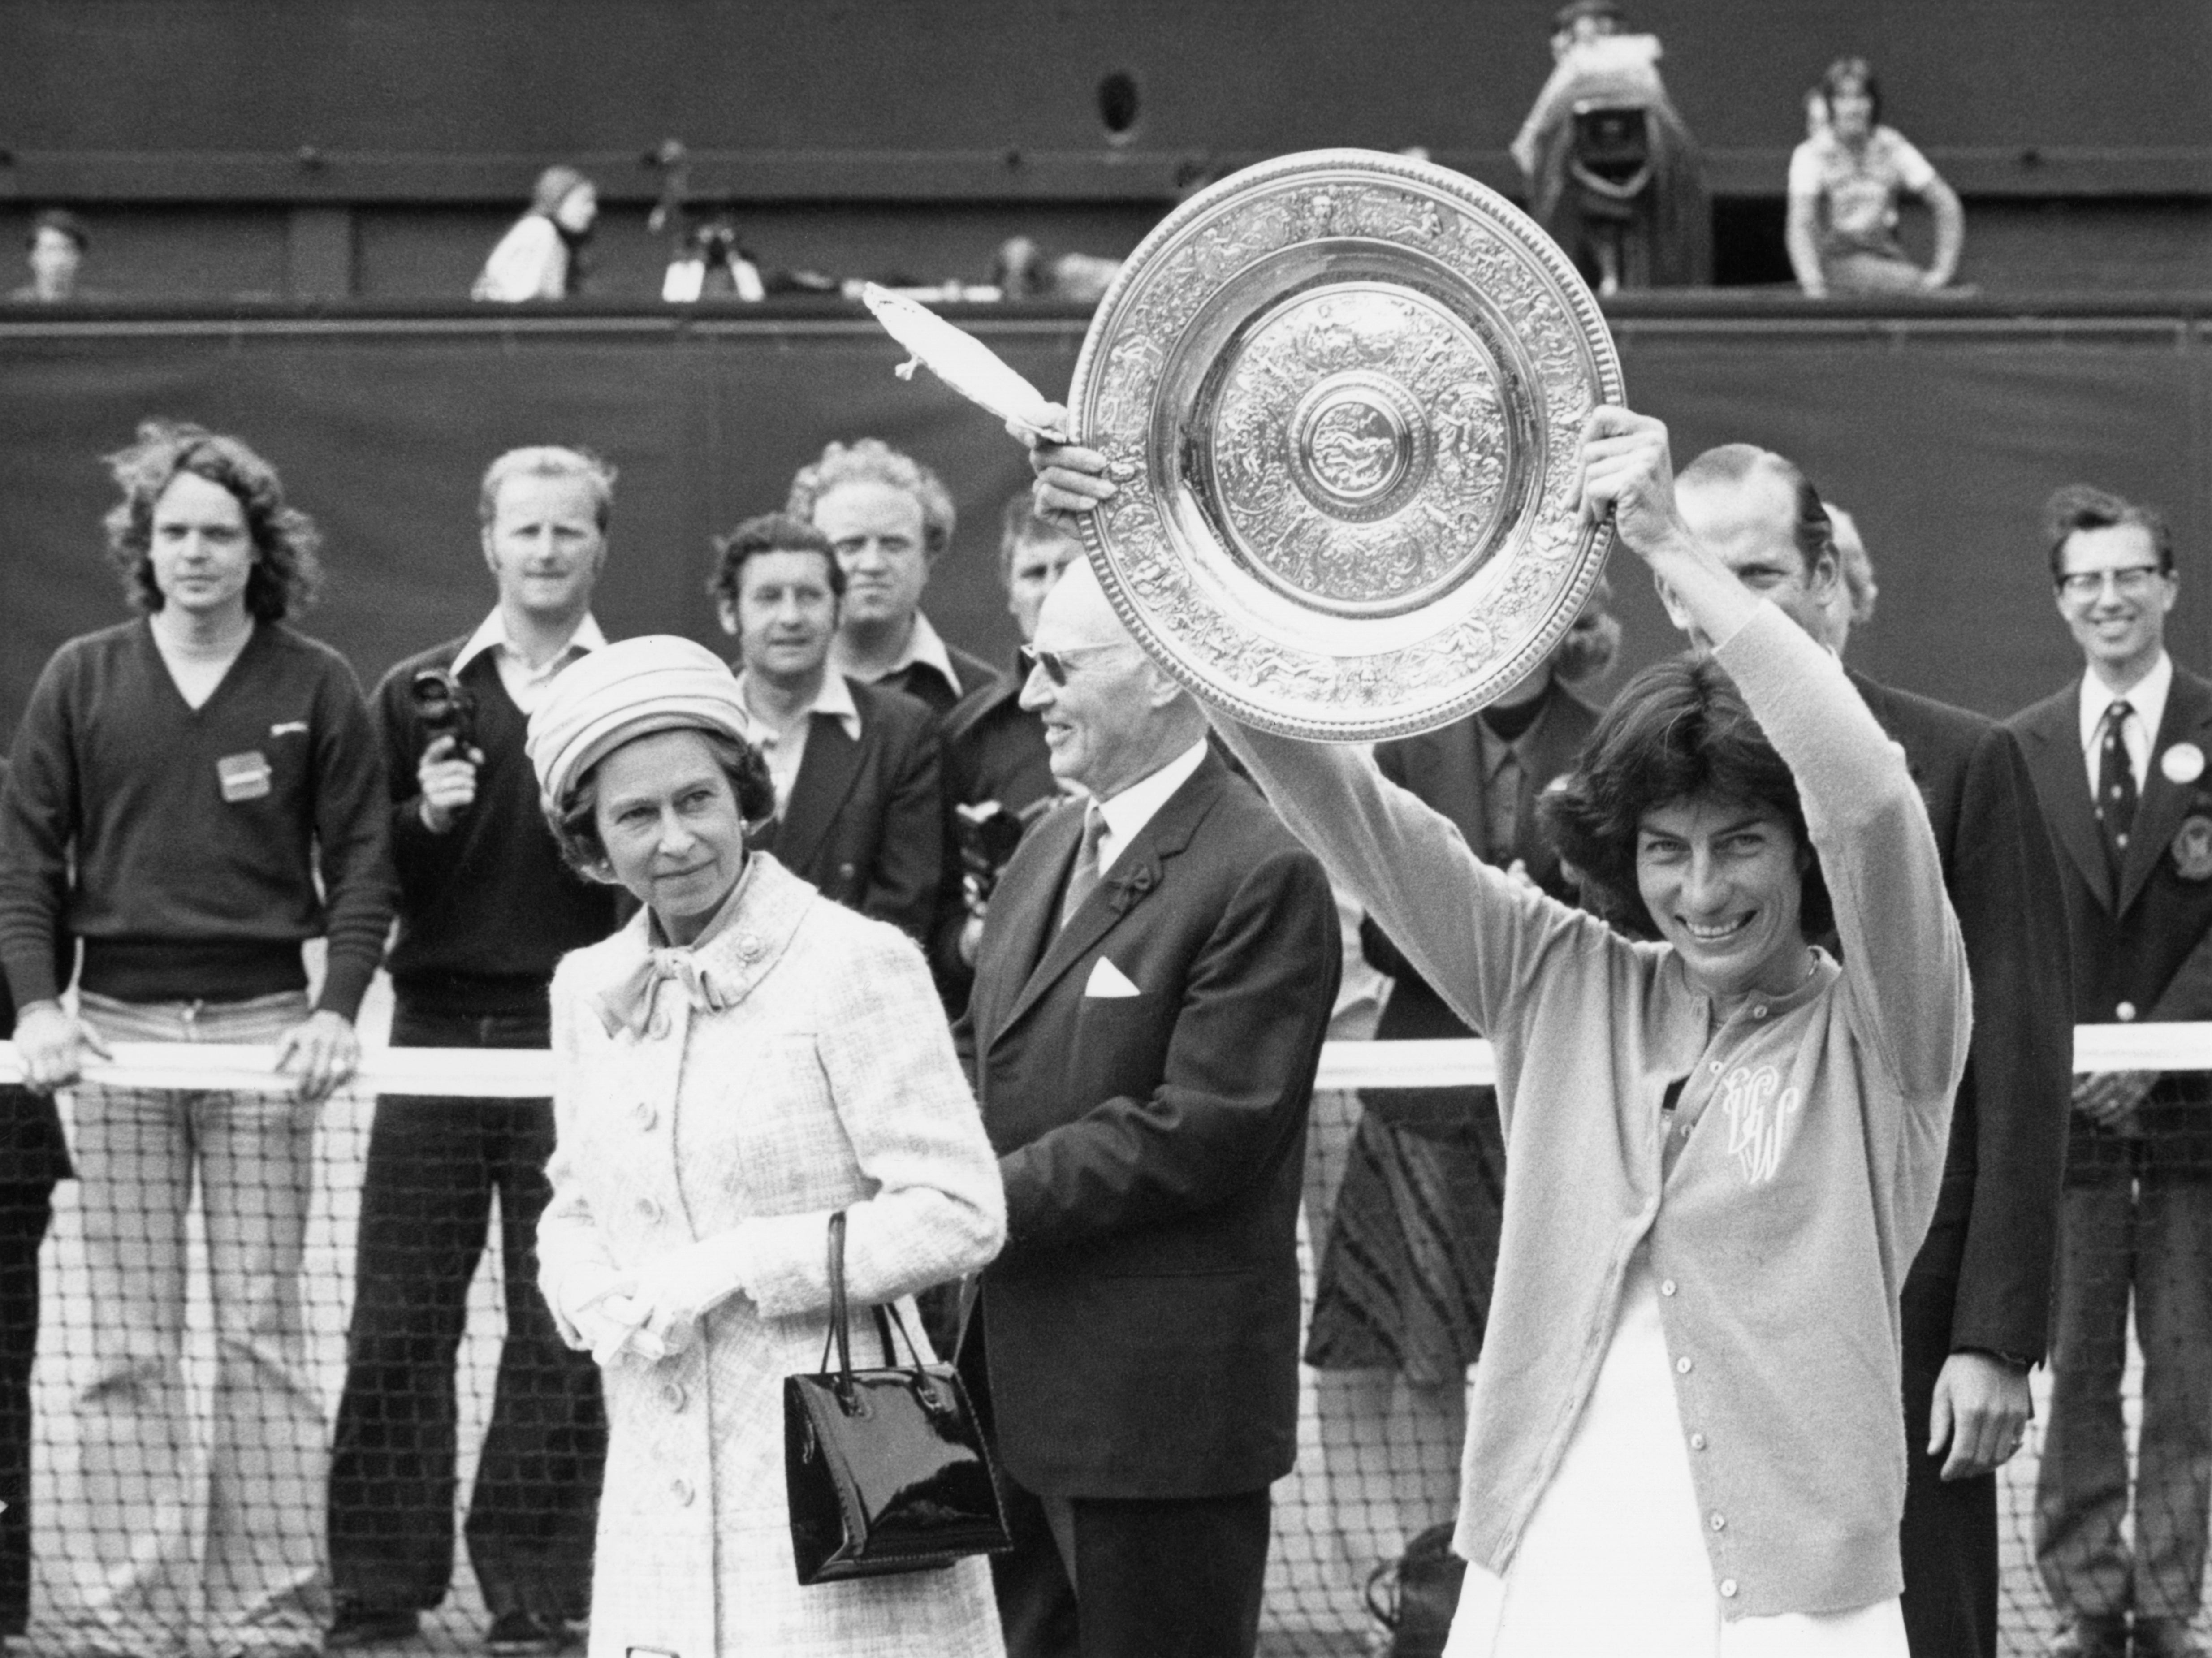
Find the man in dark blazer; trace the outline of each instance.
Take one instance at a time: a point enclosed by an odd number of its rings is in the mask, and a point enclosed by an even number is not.
[[[40,1323],[40,1251],[52,1219],[53,1187],[73,1174],[54,1098],[15,1084],[0,1084],[0,1502],[7,1505],[0,1514],[0,1646],[25,1632],[30,1606],[33,1406],[32,1380]],[[15,1007],[3,977],[0,975],[0,1041],[13,1036]],[[72,976],[73,963],[58,966],[56,979],[64,984]],[[0,793],[4,793],[8,762],[0,756]]]
[[[2027,1373],[2045,1352],[2053,1246],[2070,1084],[2072,1008],[2065,990],[2066,934],[2054,861],[2018,743],[1991,720],[1851,674],[1875,720],[1902,747],[1926,805],[1972,972],[1976,1019],[1969,1063],[1955,1098],[1948,1151],[1936,1215],[1902,1290],[1904,1403],[1910,1456],[1901,1541],[1907,1635],[1915,1658],[1968,1658],[1996,1651],[1996,1468],[2019,1448],[2031,1410]],[[1708,450],[1680,474],[1677,497],[1686,520],[1748,586],[1766,595],[1814,636],[1837,647],[1842,573],[1820,495],[1792,462],[1747,444]]]
[[[2212,1485],[2212,1091],[2203,1073],[2138,1072],[2087,1075],[2076,1087],[2062,1224],[2053,1385],[2037,1492],[2037,1564],[2056,1604],[2071,1621],[2053,1652],[2119,1655],[2131,1641],[2137,1658],[2204,1654],[2191,1627],[2199,1612]],[[2157,514],[2101,491],[2075,485],[2055,495],[2047,513],[2057,608],[2085,653],[2084,675],[2014,717],[2060,858],[2072,947],[2073,1017],[2081,1023],[2199,1021],[2212,1016],[2212,788],[2204,774],[2212,739],[2212,684],[2174,664],[2163,646],[2164,620],[2179,597],[2169,532]],[[2130,1488],[2120,1394],[2130,1294],[2143,1364],[2131,1548],[2123,1533]]]
[[[818,529],[781,514],[766,514],[749,520],[718,543],[718,568],[710,586],[723,628],[739,641],[735,669],[775,787],[778,815],[755,843],[834,900],[900,927],[927,947],[940,900],[945,847],[935,717],[923,703],[898,691],[849,680],[827,666],[846,579],[830,542]]]
[[[1254,1651],[1270,1526],[1268,1486],[1294,1464],[1300,1304],[1294,1242],[1308,1104],[1341,962],[1335,910],[1321,865],[1207,746],[1202,712],[1125,633],[1087,566],[1074,564],[1045,601],[1024,700],[1042,715],[1055,774],[1089,791],[1033,829],[1005,871],[987,916],[974,995],[957,1033],[1006,1184],[1009,1242],[984,1275],[962,1363],[987,1400],[1009,1487],[1018,1548],[994,1563],[1012,1658],[1234,1658]]]

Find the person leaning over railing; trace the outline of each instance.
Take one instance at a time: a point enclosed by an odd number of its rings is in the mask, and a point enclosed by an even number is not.
[[[272,1044],[295,1094],[81,1086],[73,1117],[87,1267],[89,1362],[76,1375],[77,1432],[61,1474],[64,1493],[94,1517],[83,1553],[70,1562],[88,1650],[162,1658],[186,1649],[204,1584],[206,1638],[217,1657],[276,1658],[319,1650],[329,1608],[322,1554],[325,1418],[306,1360],[301,1283],[318,1102],[355,1069],[354,1013],[378,965],[391,913],[381,765],[362,693],[343,656],[283,624],[313,593],[317,535],[268,464],[241,442],[193,426],[151,422],[109,463],[125,498],[107,516],[111,554],[140,618],[66,642],[42,671],[18,733],[0,824],[0,956],[20,1009],[16,1042],[30,1084],[48,1090],[76,1083],[84,1060],[117,1040]],[[215,1325],[214,1432],[206,1473],[196,1471],[183,1366],[187,1213],[197,1186],[204,1220]],[[55,960],[70,934],[83,943],[77,1015],[64,1011]],[[327,935],[328,969],[311,1009],[301,944]]]
[[[1297,743],[1212,716],[1296,831],[1360,898],[1458,1014],[1496,1043],[1508,1155],[1504,1229],[1484,1364],[1478,1368],[1455,1549],[1470,1561],[1448,1655],[1719,1655],[1748,1635],[1764,1654],[1904,1655],[1897,1528],[1905,1487],[1898,1352],[1899,1283],[1932,1216],[1972,1017],[1966,960],[1924,809],[1908,769],[1829,653],[1751,592],[1686,529],[1675,507],[1664,426],[1622,409],[1601,408],[1583,428],[1584,512],[1614,521],[1715,650],[1652,666],[1622,689],[1573,780],[1546,808],[1565,859],[1662,942],[1639,943],[1479,861],[1447,821],[1386,783],[1356,750]],[[1080,511],[1111,493],[1097,451],[1039,446],[1044,506]],[[1847,952],[1842,964],[1809,944],[1832,912]]]

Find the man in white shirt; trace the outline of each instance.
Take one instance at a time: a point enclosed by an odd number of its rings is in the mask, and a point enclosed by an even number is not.
[[[934,472],[876,438],[862,438],[850,444],[831,441],[818,459],[796,474],[785,509],[787,514],[820,530],[830,538],[846,580],[840,624],[829,660],[836,671],[862,683],[881,685],[915,696],[940,717],[958,701],[998,677],[988,661],[946,643],[919,608],[932,568],[951,544],[956,516],[950,495]]]
[[[718,566],[709,587],[723,629],[738,641],[736,669],[755,737],[775,786],[776,817],[752,842],[835,900],[894,925],[926,944],[940,901],[944,855],[937,719],[925,704],[884,683],[862,683],[831,669],[830,653],[848,582],[830,541],[819,529],[781,513],[750,519],[718,543]]]
[[[554,1141],[550,1100],[385,1096],[378,1105],[365,1172],[348,1376],[336,1431],[328,1521],[338,1612],[327,1642],[334,1649],[406,1637],[446,1594],[453,1556],[455,1360],[495,1191],[506,1281],[507,1330],[493,1410],[468,1511],[467,1548],[491,1618],[486,1644],[496,1653],[552,1652],[570,1641],[565,1621],[586,1607],[605,1430],[595,1367],[562,1345],[536,1287],[535,1224],[550,1194],[544,1170]],[[374,697],[389,777],[399,929],[387,961],[396,990],[393,1046],[544,1048],[550,1042],[548,986],[560,956],[608,935],[620,919],[614,888],[582,881],[566,867],[544,822],[525,746],[527,719],[558,672],[605,641],[590,603],[606,558],[615,471],[586,451],[541,446],[504,453],[486,471],[480,495],[481,550],[497,587],[497,604],[474,632],[396,665]]]
[[[2050,1415],[2037,1490],[2038,1568],[2069,1625],[2051,1651],[2098,1658],[2131,1649],[2140,1658],[2205,1654],[2197,1634],[2212,1491],[2212,1090],[2203,1074],[2128,1071],[2078,1078],[2063,1201]],[[2212,737],[2212,683],[2176,665],[2164,647],[2164,623],[2179,597],[2169,531],[2156,513],[2099,489],[2070,485],[2046,507],[2057,608],[2085,656],[2081,680],[2015,716],[2059,859],[2069,929],[2076,1023],[2199,1021],[2212,1016],[2212,792],[2204,773]],[[2132,1501],[2121,1394],[2130,1301],[2142,1362],[2141,1423]]]

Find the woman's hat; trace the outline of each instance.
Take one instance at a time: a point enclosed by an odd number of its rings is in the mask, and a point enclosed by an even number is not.
[[[585,772],[611,750],[639,737],[674,729],[698,729],[750,743],[751,726],[736,678],[720,657],[690,640],[671,635],[648,635],[623,641],[589,652],[557,674],[528,724],[526,748],[547,811],[556,814]]]

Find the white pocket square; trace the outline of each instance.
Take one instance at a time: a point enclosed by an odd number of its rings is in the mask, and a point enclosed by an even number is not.
[[[1083,993],[1086,998],[1132,998],[1140,995],[1139,988],[1109,959],[1102,956],[1096,961]]]

